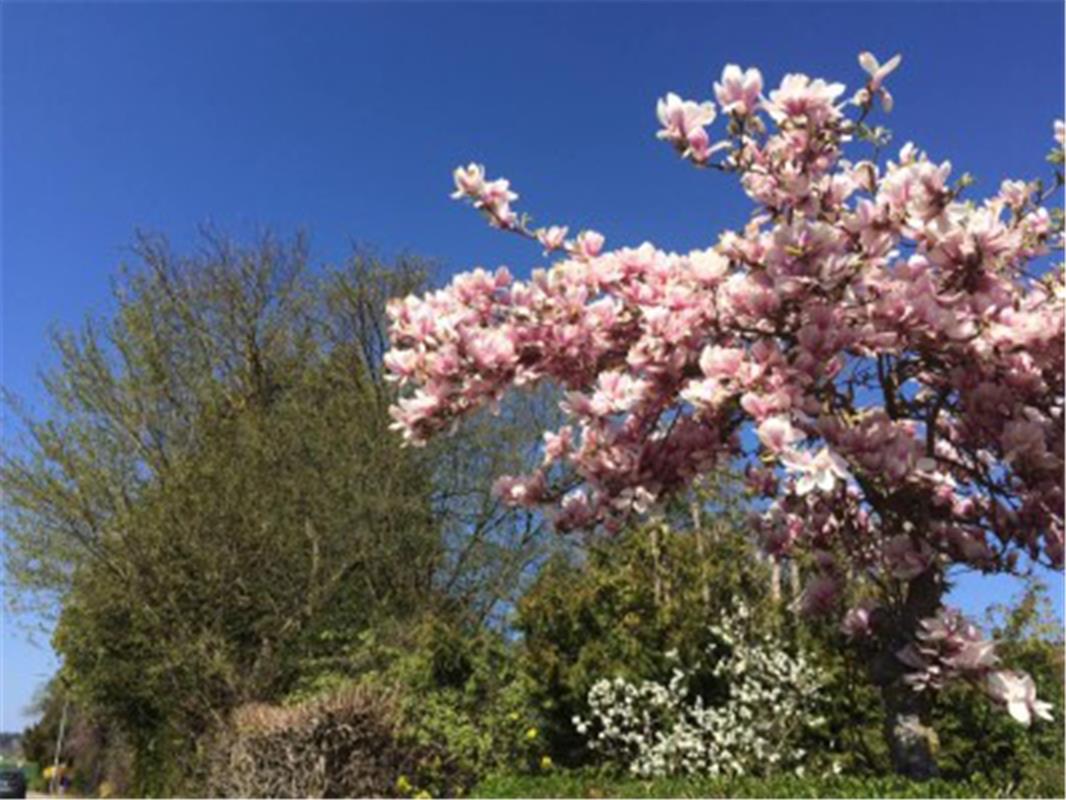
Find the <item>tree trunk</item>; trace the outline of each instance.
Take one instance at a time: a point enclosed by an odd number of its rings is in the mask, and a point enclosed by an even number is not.
[[[694,496],[690,502],[690,510],[697,549],[697,553],[700,563],[701,599],[705,609],[709,609],[711,604],[711,590],[708,572],[708,565],[706,541],[706,533],[703,527],[701,510],[698,498]]]
[[[780,560],[776,557],[771,556],[769,561],[770,565],[770,595],[772,603],[775,609],[780,607],[782,599],[781,580],[781,565]]]
[[[880,687],[885,716],[884,733],[895,771],[902,776],[917,780],[928,780],[939,775],[935,757],[940,746],[937,736],[929,722],[931,696],[927,693],[916,693],[903,679],[908,669],[895,655],[908,644],[913,643],[922,620],[934,616],[940,608],[943,591],[943,577],[937,570],[931,569],[908,582],[905,601],[892,613],[875,618],[874,628],[883,645],[870,664],[872,681]]]
[[[650,540],[652,555],[653,577],[653,596],[657,615],[662,613],[663,592],[661,570],[661,560],[660,535],[661,524],[658,519],[654,519],[650,527]]]
[[[893,767],[897,774],[919,781],[935,778],[939,774],[936,762],[936,754],[939,748],[939,741],[935,731],[928,723],[928,701],[923,697],[898,680],[882,688],[882,698],[885,712],[884,735],[889,746]]]
[[[788,562],[787,574],[789,594],[789,599],[794,605],[801,594],[800,584],[799,565],[795,558],[791,558]]]

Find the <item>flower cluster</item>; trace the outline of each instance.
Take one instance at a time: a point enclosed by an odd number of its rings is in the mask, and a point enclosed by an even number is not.
[[[491,225],[506,229],[516,225],[517,215],[511,210],[510,203],[518,198],[517,194],[510,190],[510,183],[507,179],[486,180],[484,165],[471,163],[465,167],[456,168],[453,175],[456,189],[452,195],[453,199],[469,198],[475,207],[484,212]]]
[[[773,637],[749,632],[747,614],[743,608],[710,628],[716,642],[706,652],[713,676],[729,688],[726,700],[709,705],[689,688],[692,675],[699,665],[686,669],[676,666],[667,685],[650,680],[637,684],[619,678],[600,680],[588,694],[589,718],[574,718],[577,731],[588,738],[590,748],[615,765],[643,778],[677,774],[744,775],[770,768],[800,767],[806,752],[796,744],[797,734],[821,721],[813,714],[823,676],[801,655],[790,657]]]
[[[935,617],[923,620],[915,643],[908,644],[896,656],[912,670],[903,679],[919,691],[942,688],[950,679],[965,678],[982,687],[994,701],[1004,707],[1014,719],[1027,727],[1035,717],[1051,721],[1050,704],[1037,700],[1035,685],[1030,675],[1009,670],[995,669],[1000,664],[993,642],[984,638],[980,630],[955,609],[944,609]]]
[[[907,644],[896,656],[912,670],[904,679],[919,691],[942,688],[950,679],[960,676],[978,676],[988,674],[998,662],[994,643],[984,638],[979,629],[956,610],[944,608],[937,616],[922,621],[916,642]]]
[[[662,127],[656,136],[673,144],[680,153],[697,163],[706,163],[712,151],[706,127],[713,122],[717,114],[714,104],[710,102],[697,103],[684,100],[674,93],[669,93],[665,98],[658,100],[657,115]]]
[[[767,501],[758,526],[770,553],[811,555],[817,567],[802,600],[808,613],[833,612],[847,580],[906,583],[958,563],[987,572],[1015,570],[1021,557],[1059,568],[1063,566],[1064,447],[1064,283],[1062,269],[1048,269],[1045,257],[1061,244],[1061,225],[1036,181],[1006,181],[985,200],[964,199],[966,176],[952,183],[953,166],[907,144],[887,163],[844,155],[861,140],[875,100],[891,108],[885,80],[900,62],[862,54],[865,83],[850,100],[843,84],[791,73],[765,95],[760,70],[729,65],[713,87],[717,104],[667,95],[659,104],[660,137],[695,164],[735,175],[756,208],[744,229],[724,232],[712,246],[678,254],[649,244],[605,251],[602,236],[588,232],[568,241],[566,226],[529,230],[509,207],[515,196],[506,180],[489,181],[477,164],[456,171],[457,195],[468,198],[497,226],[527,237],[561,258],[519,281],[505,268],[462,273],[447,288],[390,304],[392,346],[385,367],[404,392],[392,411],[396,428],[413,444],[448,430],[459,417],[495,403],[510,389],[547,381],[564,389],[565,427],[545,435],[544,460],[532,474],[502,478],[497,488],[508,502],[545,508],[559,531],[600,528],[611,532],[721,463],[744,461]],[[722,118],[727,128],[716,143],[708,130]],[[1053,160],[1063,162],[1060,125]]]

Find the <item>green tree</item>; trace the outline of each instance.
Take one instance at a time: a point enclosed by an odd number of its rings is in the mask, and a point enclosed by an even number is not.
[[[41,419],[23,413],[24,440],[6,451],[0,469],[7,510],[4,550],[6,576],[19,607],[45,607],[58,617],[55,638],[69,686],[82,705],[124,734],[134,752],[134,787],[138,792],[166,793],[196,769],[198,742],[240,703],[282,697],[310,673],[337,659],[366,630],[443,608],[480,620],[514,592],[525,564],[544,547],[539,519],[505,512],[488,494],[486,475],[529,451],[529,426],[518,426],[523,408],[472,422],[451,441],[421,450],[402,449],[389,428],[392,390],[381,378],[386,302],[425,285],[432,264],[407,256],[388,264],[362,249],[341,267],[315,267],[302,236],[284,241],[268,235],[247,246],[208,232],[197,251],[183,256],[158,237],[138,237],[133,266],[122,270],[114,285],[114,314],[53,337],[59,364],[42,378],[52,406]],[[488,451],[487,436],[506,446],[476,462],[463,454]]]

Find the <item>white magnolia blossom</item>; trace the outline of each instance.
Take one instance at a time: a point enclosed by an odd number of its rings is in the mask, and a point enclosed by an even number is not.
[[[640,778],[679,774],[741,775],[768,769],[800,768],[806,751],[796,745],[796,733],[822,723],[813,713],[823,677],[802,655],[791,656],[771,635],[754,635],[748,632],[749,612],[743,608],[710,628],[716,642],[705,651],[713,675],[729,688],[726,701],[711,706],[688,689],[693,670],[676,667],[667,685],[652,681],[635,683],[619,678],[600,680],[588,694],[589,718],[574,717],[577,732],[587,737],[590,748]]]

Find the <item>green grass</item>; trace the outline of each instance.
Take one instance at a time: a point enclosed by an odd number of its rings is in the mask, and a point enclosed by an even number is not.
[[[707,797],[766,798],[775,797],[798,798],[913,798],[933,797],[954,798],[976,798],[1008,796],[985,784],[958,783],[939,780],[919,783],[898,778],[873,778],[839,777],[819,778],[780,776],[769,778],[715,779],[705,777],[667,778],[644,780],[627,777],[614,777],[591,771],[560,771],[533,776],[501,775],[488,778],[474,788],[471,797],[519,798],[607,798],[612,797],[687,798]]]

